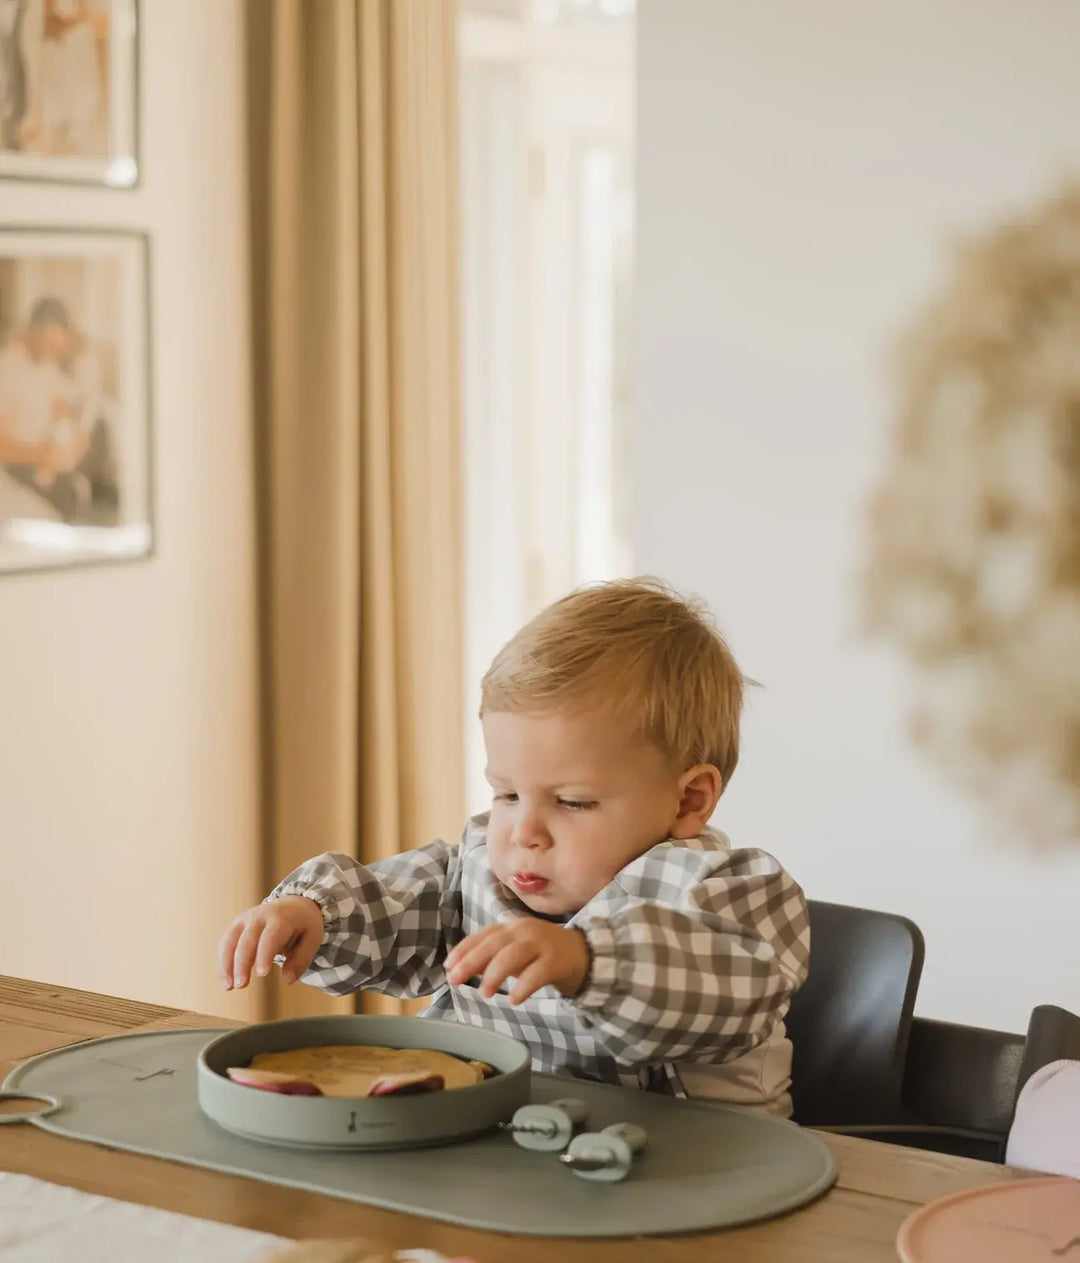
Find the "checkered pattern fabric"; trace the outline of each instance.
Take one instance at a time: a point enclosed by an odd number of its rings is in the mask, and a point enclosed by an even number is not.
[[[678,1062],[730,1063],[782,1032],[790,996],[805,978],[809,956],[809,923],[802,891],[771,855],[756,849],[732,850],[725,836],[710,829],[696,839],[662,842],[635,860],[565,924],[586,933],[592,953],[591,973],[581,994],[569,1000],[548,986],[517,1007],[510,1004],[505,990],[488,1000],[472,985],[449,987],[443,965],[446,953],[465,936],[492,923],[531,914],[491,873],[486,856],[486,815],[470,821],[459,846],[440,842],[365,866],[343,854],[327,854],[308,861],[282,882],[268,898],[300,894],[320,904],[326,925],[325,939],[303,981],[342,996],[366,987],[401,997],[435,994],[425,1016],[484,1026],[527,1044],[537,1070],[636,1086],[678,1083]]]

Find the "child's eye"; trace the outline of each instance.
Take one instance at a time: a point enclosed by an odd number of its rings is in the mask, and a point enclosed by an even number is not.
[[[494,802],[511,803],[516,802],[518,797],[516,793],[508,792],[494,793]]]
[[[584,811],[592,809],[598,806],[597,801],[579,801],[575,800],[559,799],[559,805],[569,810]]]

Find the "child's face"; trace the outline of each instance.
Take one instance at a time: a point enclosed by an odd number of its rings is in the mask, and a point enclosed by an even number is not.
[[[576,912],[606,886],[625,865],[668,836],[679,814],[681,780],[655,746],[622,730],[608,718],[594,713],[580,715],[488,713],[483,719],[488,778],[494,793],[487,841],[490,866],[496,877],[533,911],[554,915]]]

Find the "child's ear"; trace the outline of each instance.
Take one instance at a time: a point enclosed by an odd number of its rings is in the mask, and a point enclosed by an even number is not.
[[[702,764],[689,769],[680,779],[680,797],[678,813],[670,834],[675,839],[687,839],[701,835],[715,809],[723,788],[723,781],[719,771],[714,765]]]

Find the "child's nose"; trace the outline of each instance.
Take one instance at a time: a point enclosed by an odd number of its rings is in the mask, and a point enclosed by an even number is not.
[[[545,849],[550,846],[551,840],[550,836],[542,822],[535,813],[523,812],[519,818],[514,830],[513,840],[519,846],[526,849]]]

